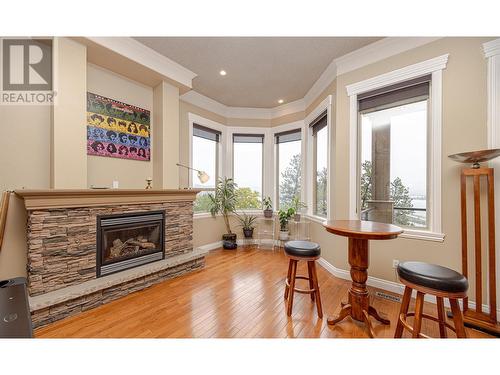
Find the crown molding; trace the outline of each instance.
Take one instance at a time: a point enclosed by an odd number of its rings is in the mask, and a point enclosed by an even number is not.
[[[305,111],[338,76],[401,53],[435,41],[442,37],[387,37],[336,59],[332,61],[318,79],[307,92],[305,96],[301,99],[272,108],[257,108],[235,107],[227,106],[192,90],[181,96],[181,100],[187,102],[205,109],[227,118],[272,119],[294,113]]]
[[[87,37],[88,40],[112,51],[119,54],[144,66],[189,88],[192,88],[192,80],[198,75],[181,65],[159,53],[130,37]]]
[[[418,47],[440,39],[440,37],[387,37],[333,60],[309,90],[304,97],[304,103],[306,108],[310,106],[314,101],[333,81],[338,76],[363,67],[401,53]]]
[[[483,49],[485,57],[486,58],[488,58],[495,55],[499,55],[500,53],[500,38],[484,43],[483,45]]]
[[[273,116],[273,109],[263,108],[239,107],[227,107],[227,118],[246,119],[263,119],[270,120]]]
[[[336,59],[335,61],[337,68],[337,75],[341,75],[393,56],[429,43],[441,39],[441,37],[387,37],[352,52]]]
[[[304,111],[306,109],[305,100],[304,98],[295,101],[280,105],[271,109],[272,113],[272,118],[276,118],[295,113]]]
[[[338,72],[337,65],[337,61],[333,60],[328,66],[318,79],[308,91],[303,99],[305,108],[309,107],[333,81],[337,76]]]
[[[199,93],[194,90],[192,90],[180,96],[180,100],[191,104],[212,112],[223,117],[227,118],[228,110],[227,106],[219,102]]]

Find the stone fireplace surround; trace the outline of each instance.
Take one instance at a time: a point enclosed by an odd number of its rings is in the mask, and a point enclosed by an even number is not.
[[[28,254],[28,288],[33,324],[35,328],[92,308],[173,277],[202,268],[205,262],[205,252],[193,249],[192,243],[193,227],[193,202],[198,190],[134,190],[110,189],[108,190],[20,190],[15,193],[23,199],[28,213],[27,232]],[[165,211],[165,259],[102,277],[96,278],[96,216],[147,211]]]

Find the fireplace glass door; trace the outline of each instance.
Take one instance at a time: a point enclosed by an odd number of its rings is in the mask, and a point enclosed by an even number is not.
[[[138,213],[103,216],[98,218],[98,259],[97,276],[101,276],[161,259],[163,259],[164,249],[164,212],[155,212],[153,213]]]

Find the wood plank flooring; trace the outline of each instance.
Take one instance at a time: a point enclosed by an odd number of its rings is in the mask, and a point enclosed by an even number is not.
[[[34,335],[39,338],[227,338],[233,337],[244,338],[258,337],[263,338],[367,338],[365,327],[348,318],[334,327],[326,325],[326,318],[340,310],[340,301],[345,300],[350,283],[334,277],[318,265],[318,275],[325,317],[320,321],[317,317],[315,307],[309,296],[296,293],[292,317],[287,317],[283,294],[288,261],[281,251],[259,250],[252,247],[240,248],[236,250],[214,250],[207,258],[207,266],[203,270],[161,283],[142,291],[137,292],[97,308],[38,329]],[[374,297],[374,289],[370,287],[371,303],[392,322],[390,326],[383,326],[373,320],[376,336],[380,338],[393,337],[399,307],[398,303]],[[436,323],[424,320],[422,329],[424,333],[438,338],[439,331]],[[490,337],[479,331],[466,329],[470,338]],[[307,275],[306,263],[300,261],[297,274]],[[436,315],[435,305],[426,303],[424,309],[428,313]],[[298,280],[299,286],[308,281]],[[451,331],[448,336],[454,337]]]

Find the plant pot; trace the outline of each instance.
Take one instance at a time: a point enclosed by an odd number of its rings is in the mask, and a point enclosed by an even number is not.
[[[272,218],[273,216],[273,210],[271,209],[267,209],[263,211],[265,219],[266,218]]]
[[[301,214],[295,214],[294,217],[294,221],[296,222],[300,222],[301,216]]]
[[[286,231],[280,230],[279,235],[279,239],[283,241],[287,241],[289,238],[289,233],[287,229]]]
[[[223,234],[222,238],[223,242],[223,248],[226,249],[236,249],[237,247],[236,238],[237,240],[237,235],[233,233],[229,233],[231,234]]]
[[[253,228],[251,229],[243,229],[244,237],[247,238],[251,238],[253,237],[253,233],[254,229]]]

